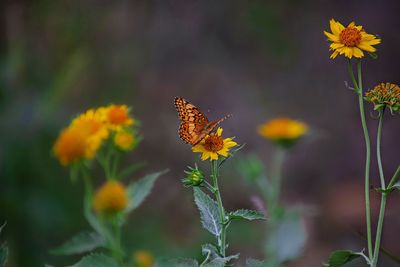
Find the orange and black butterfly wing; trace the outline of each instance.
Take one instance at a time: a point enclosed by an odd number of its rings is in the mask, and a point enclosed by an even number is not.
[[[199,133],[198,139],[195,140],[196,144],[201,141],[204,137],[208,135],[221,123],[225,120],[231,117],[232,115],[230,114],[216,121],[208,123],[202,130],[200,135]]]
[[[181,122],[179,130],[179,135],[182,140],[189,144],[194,145],[198,144],[202,140],[208,135],[222,122],[226,119],[232,115],[228,115],[221,119],[213,122],[209,122],[206,116],[195,106],[181,97],[177,97],[175,100],[175,106],[178,112]]]
[[[181,97],[177,97],[175,100],[175,106],[178,112],[181,123],[179,130],[179,135],[182,140],[189,144],[194,145],[201,141],[207,134],[202,133],[205,128],[209,123],[207,117],[195,106]]]

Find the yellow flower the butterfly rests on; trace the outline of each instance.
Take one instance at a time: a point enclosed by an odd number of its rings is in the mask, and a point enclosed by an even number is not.
[[[238,145],[232,138],[222,138],[223,129],[219,127],[216,132],[216,133],[211,135],[207,135],[201,142],[196,145],[192,147],[192,151],[195,152],[202,153],[201,158],[203,161],[208,159],[213,160],[218,160],[219,156],[228,157],[229,155],[229,150],[234,147]]]
[[[330,21],[330,28],[331,32],[324,31],[324,33],[328,38],[328,40],[332,42],[330,48],[333,52],[330,58],[334,59],[339,55],[343,55],[351,60],[352,57],[359,58],[365,57],[363,51],[372,53],[376,51],[376,48],[372,46],[379,44],[382,41],[374,35],[365,32],[362,26],[358,26],[352,21],[346,28],[339,22],[332,19]]]

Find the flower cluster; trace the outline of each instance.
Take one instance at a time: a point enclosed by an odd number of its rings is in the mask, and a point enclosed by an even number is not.
[[[353,57],[360,58],[364,57],[364,51],[371,53],[375,52],[376,48],[372,46],[379,44],[382,41],[374,35],[366,33],[362,26],[358,26],[352,21],[346,28],[339,22],[332,19],[330,21],[330,26],[331,32],[324,31],[324,33],[332,43],[330,46],[330,48],[333,52],[330,58],[334,59],[340,54],[345,56],[350,59]]]
[[[388,107],[392,111],[400,111],[400,88],[398,85],[390,83],[380,83],[371,90],[366,92],[365,97],[367,101],[372,103],[375,105],[375,109],[377,110],[383,107]]]
[[[294,120],[287,118],[276,118],[266,122],[264,124],[260,125],[258,129],[258,133],[263,137],[272,141],[280,145],[286,146],[290,146],[307,133],[308,129],[307,125],[299,121]]]
[[[62,165],[66,166],[82,159],[90,160],[94,158],[102,144],[111,136],[116,147],[123,151],[131,150],[136,144],[135,134],[133,128],[135,121],[129,114],[129,108],[125,105],[110,105],[105,107],[101,107],[96,109],[90,109],[74,118],[70,125],[61,132],[53,147],[54,153]]]

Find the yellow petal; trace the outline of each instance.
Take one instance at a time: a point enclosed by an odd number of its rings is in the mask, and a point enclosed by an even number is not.
[[[196,145],[192,147],[192,152],[205,152],[207,151],[204,147],[203,145],[199,144]]]
[[[332,50],[336,50],[336,49],[344,47],[344,44],[340,43],[332,43],[330,46],[330,47]]]
[[[333,42],[338,42],[340,41],[338,36],[325,31],[324,30],[324,34],[328,37],[328,39]]]
[[[339,22],[336,22],[336,27],[338,28],[339,32],[340,35],[340,32],[344,30],[346,28],[343,26],[344,25]]]
[[[339,35],[342,30],[344,29],[343,25],[342,25],[338,22],[337,22],[333,19],[331,19],[330,22],[330,26],[331,32],[335,35]]]
[[[372,46],[365,42],[361,42],[357,47],[360,49],[361,49],[368,52],[375,52],[376,50],[376,48],[372,47]]]
[[[210,155],[210,159],[213,160],[218,160],[218,154],[216,153],[211,152]]]
[[[378,39],[375,35],[366,33],[367,32],[361,32],[361,34],[362,40],[366,40],[370,41],[371,40],[375,40],[375,39],[380,41],[380,39]]]
[[[345,47],[344,50],[344,52],[345,56],[351,59],[353,56],[353,49],[349,47]]]
[[[362,50],[356,47],[353,48],[354,56],[354,57],[359,58],[365,57],[364,56],[364,54]]]
[[[355,26],[355,22],[354,21],[350,23],[349,23],[347,27],[354,27]]]
[[[374,45],[379,44],[381,43],[381,39],[375,39],[371,40],[365,40],[365,41],[363,40],[360,42],[364,43],[364,42],[370,45]]]
[[[228,155],[229,149],[228,148],[224,148],[220,150],[217,152],[219,155],[225,156],[223,157],[228,157],[229,153]]]
[[[221,136],[223,131],[224,130],[220,127],[219,127],[216,132],[217,137],[218,136]]]
[[[203,154],[201,156],[201,160],[205,161],[206,160],[210,157],[210,153],[208,152],[203,152]]]
[[[333,59],[335,59],[339,53],[339,52],[340,51],[336,50],[331,54],[330,58]]]

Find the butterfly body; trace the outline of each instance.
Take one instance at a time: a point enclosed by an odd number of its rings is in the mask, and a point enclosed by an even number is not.
[[[232,115],[228,115],[216,121],[210,122],[206,116],[195,106],[183,98],[181,97],[176,97],[174,102],[181,122],[178,133],[181,139],[187,143],[193,146],[197,144],[213,131],[220,123]]]

